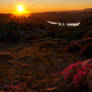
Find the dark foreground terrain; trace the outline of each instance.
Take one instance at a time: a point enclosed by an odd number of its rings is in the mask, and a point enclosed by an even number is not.
[[[62,79],[61,72],[69,66],[79,61],[84,61],[91,58],[92,56],[92,16],[88,16],[87,18],[81,20],[81,25],[78,27],[70,27],[64,26],[66,27],[59,27],[57,24],[56,26],[46,23],[45,19],[44,19],[37,17],[32,17],[32,19],[31,20],[24,17],[19,17],[15,18],[13,15],[1,15],[0,20],[0,71],[0,92],[51,92],[88,92],[88,84],[87,84],[75,89],[71,84],[72,80],[68,83]],[[5,20],[1,21],[3,16]],[[10,22],[10,16],[11,16],[12,20]],[[79,16],[85,16],[83,15],[79,14],[81,15]],[[69,20],[74,20],[70,18]],[[58,80],[60,81],[55,81]]]

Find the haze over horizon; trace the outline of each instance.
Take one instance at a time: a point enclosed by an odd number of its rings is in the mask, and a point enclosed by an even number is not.
[[[74,10],[80,10],[88,8],[92,8],[92,0],[76,0],[78,1],[74,0],[67,0],[69,1],[63,0],[42,0],[44,1],[40,0],[30,0],[32,1],[28,0],[21,0],[23,1],[14,0],[10,1],[12,0],[2,0],[4,1],[0,1],[0,13],[12,13],[16,11],[16,7],[19,5],[23,5],[27,11],[31,12],[29,13],[36,12],[42,12],[55,11],[59,11]]]

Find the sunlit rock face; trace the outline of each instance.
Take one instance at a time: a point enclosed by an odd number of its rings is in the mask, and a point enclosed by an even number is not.
[[[67,26],[79,26],[80,24],[80,22],[76,23],[67,23]]]
[[[57,22],[47,21],[49,24],[62,26],[74,26],[75,27],[80,25],[80,22],[74,23],[65,23]]]

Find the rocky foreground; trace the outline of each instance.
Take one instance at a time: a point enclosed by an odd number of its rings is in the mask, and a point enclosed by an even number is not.
[[[75,87],[72,83],[72,79],[71,79],[75,74],[76,76],[76,71],[79,71],[79,69],[81,70],[80,64],[74,65],[75,68],[72,69],[72,71],[74,70],[75,71],[72,76],[72,74],[66,76],[66,80],[64,80],[64,75],[62,74],[63,70],[67,69],[67,67],[77,63],[78,62],[85,63],[87,59],[92,62],[92,60],[90,59],[92,56],[92,38],[83,39],[79,40],[72,41],[62,40],[59,38],[39,37],[33,41],[24,42],[20,42],[15,44],[1,43],[0,48],[0,87],[1,91],[0,92],[20,92],[21,89],[23,91],[21,92],[79,92],[92,92],[90,91],[88,91],[88,87],[91,90],[90,83],[89,81],[83,81],[83,80],[87,80],[87,76],[89,72],[90,69],[89,68],[85,75],[85,71],[80,74],[80,71],[79,73],[82,77],[84,79],[80,81],[79,84],[81,83],[83,85],[78,85],[78,87]],[[75,65],[76,67],[77,65],[77,70],[76,68]],[[70,68],[69,72],[71,70]]]

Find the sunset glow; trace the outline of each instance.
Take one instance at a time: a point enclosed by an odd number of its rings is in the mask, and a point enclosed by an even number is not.
[[[32,1],[28,0],[21,0],[23,1],[15,0],[10,1],[12,0],[3,0],[3,1],[1,0],[0,3],[0,13],[14,13],[12,12],[16,13],[15,12],[19,14],[24,14],[28,12],[28,13],[33,12],[38,12],[53,11],[60,11],[75,10],[81,10],[87,8],[92,8],[92,0],[67,0],[69,1],[65,0],[42,0],[44,1],[40,0],[30,0]]]

